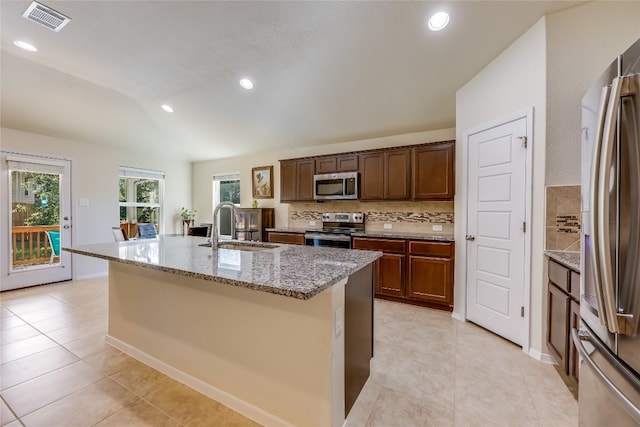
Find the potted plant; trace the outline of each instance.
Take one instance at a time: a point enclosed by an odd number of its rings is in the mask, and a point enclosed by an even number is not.
[[[183,236],[185,233],[184,229],[186,224],[187,229],[192,225],[197,211],[195,209],[193,210],[187,209],[183,207],[181,207],[180,212],[179,214],[183,223]]]

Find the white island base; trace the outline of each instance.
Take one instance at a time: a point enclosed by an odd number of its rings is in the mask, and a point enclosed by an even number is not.
[[[261,424],[272,426],[342,426],[345,418],[345,346],[344,319],[346,278],[308,300],[293,298],[116,262],[109,262],[109,329],[107,342],[146,364],[216,400]],[[363,273],[371,278],[371,268],[369,264]]]

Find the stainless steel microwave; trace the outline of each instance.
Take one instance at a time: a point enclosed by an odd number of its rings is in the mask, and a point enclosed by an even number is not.
[[[351,200],[358,199],[359,177],[358,172],[349,172],[345,173],[336,173],[330,174],[314,175],[314,200]]]

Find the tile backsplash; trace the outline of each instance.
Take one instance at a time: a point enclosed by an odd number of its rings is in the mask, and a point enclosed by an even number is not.
[[[581,209],[581,186],[548,186],[546,189],[546,237],[545,248],[548,250],[580,251]]]
[[[310,227],[309,221],[316,221],[316,227],[321,228],[321,213],[326,212],[365,212],[365,229],[371,231],[390,231],[384,228],[384,224],[391,224],[392,231],[426,233],[433,233],[454,234],[454,205],[453,201],[431,202],[379,202],[335,201],[336,202],[312,203],[290,203],[288,211],[288,227]],[[442,226],[442,231],[433,231],[433,225]]]

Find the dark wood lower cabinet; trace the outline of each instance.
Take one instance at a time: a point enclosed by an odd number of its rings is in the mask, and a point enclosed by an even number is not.
[[[274,243],[305,245],[304,234],[300,233],[295,233],[281,232],[270,231],[268,234],[268,241]]]
[[[404,291],[405,275],[405,262],[406,256],[397,254],[385,254],[377,261],[376,280],[374,280],[376,293],[392,296],[401,297]]]
[[[411,255],[409,258],[409,269],[410,273],[409,284],[407,295],[411,298],[448,305],[452,305],[452,281],[451,260],[445,259]]]
[[[550,284],[549,288],[548,301],[549,319],[547,340],[549,349],[555,357],[564,371],[568,370],[568,337],[569,327],[568,323],[571,298],[555,286]]]
[[[375,262],[374,280],[376,296],[397,301],[443,309],[451,311],[453,307],[453,242],[416,241],[401,239],[369,238],[353,237],[353,249],[360,249],[379,250],[385,254]]]
[[[580,316],[579,296],[580,274],[552,260],[548,261],[548,307],[547,346],[551,355],[557,362],[568,381],[575,386],[573,391],[577,394],[577,385],[579,378],[579,367],[578,354],[571,337],[571,330],[579,328]]]

